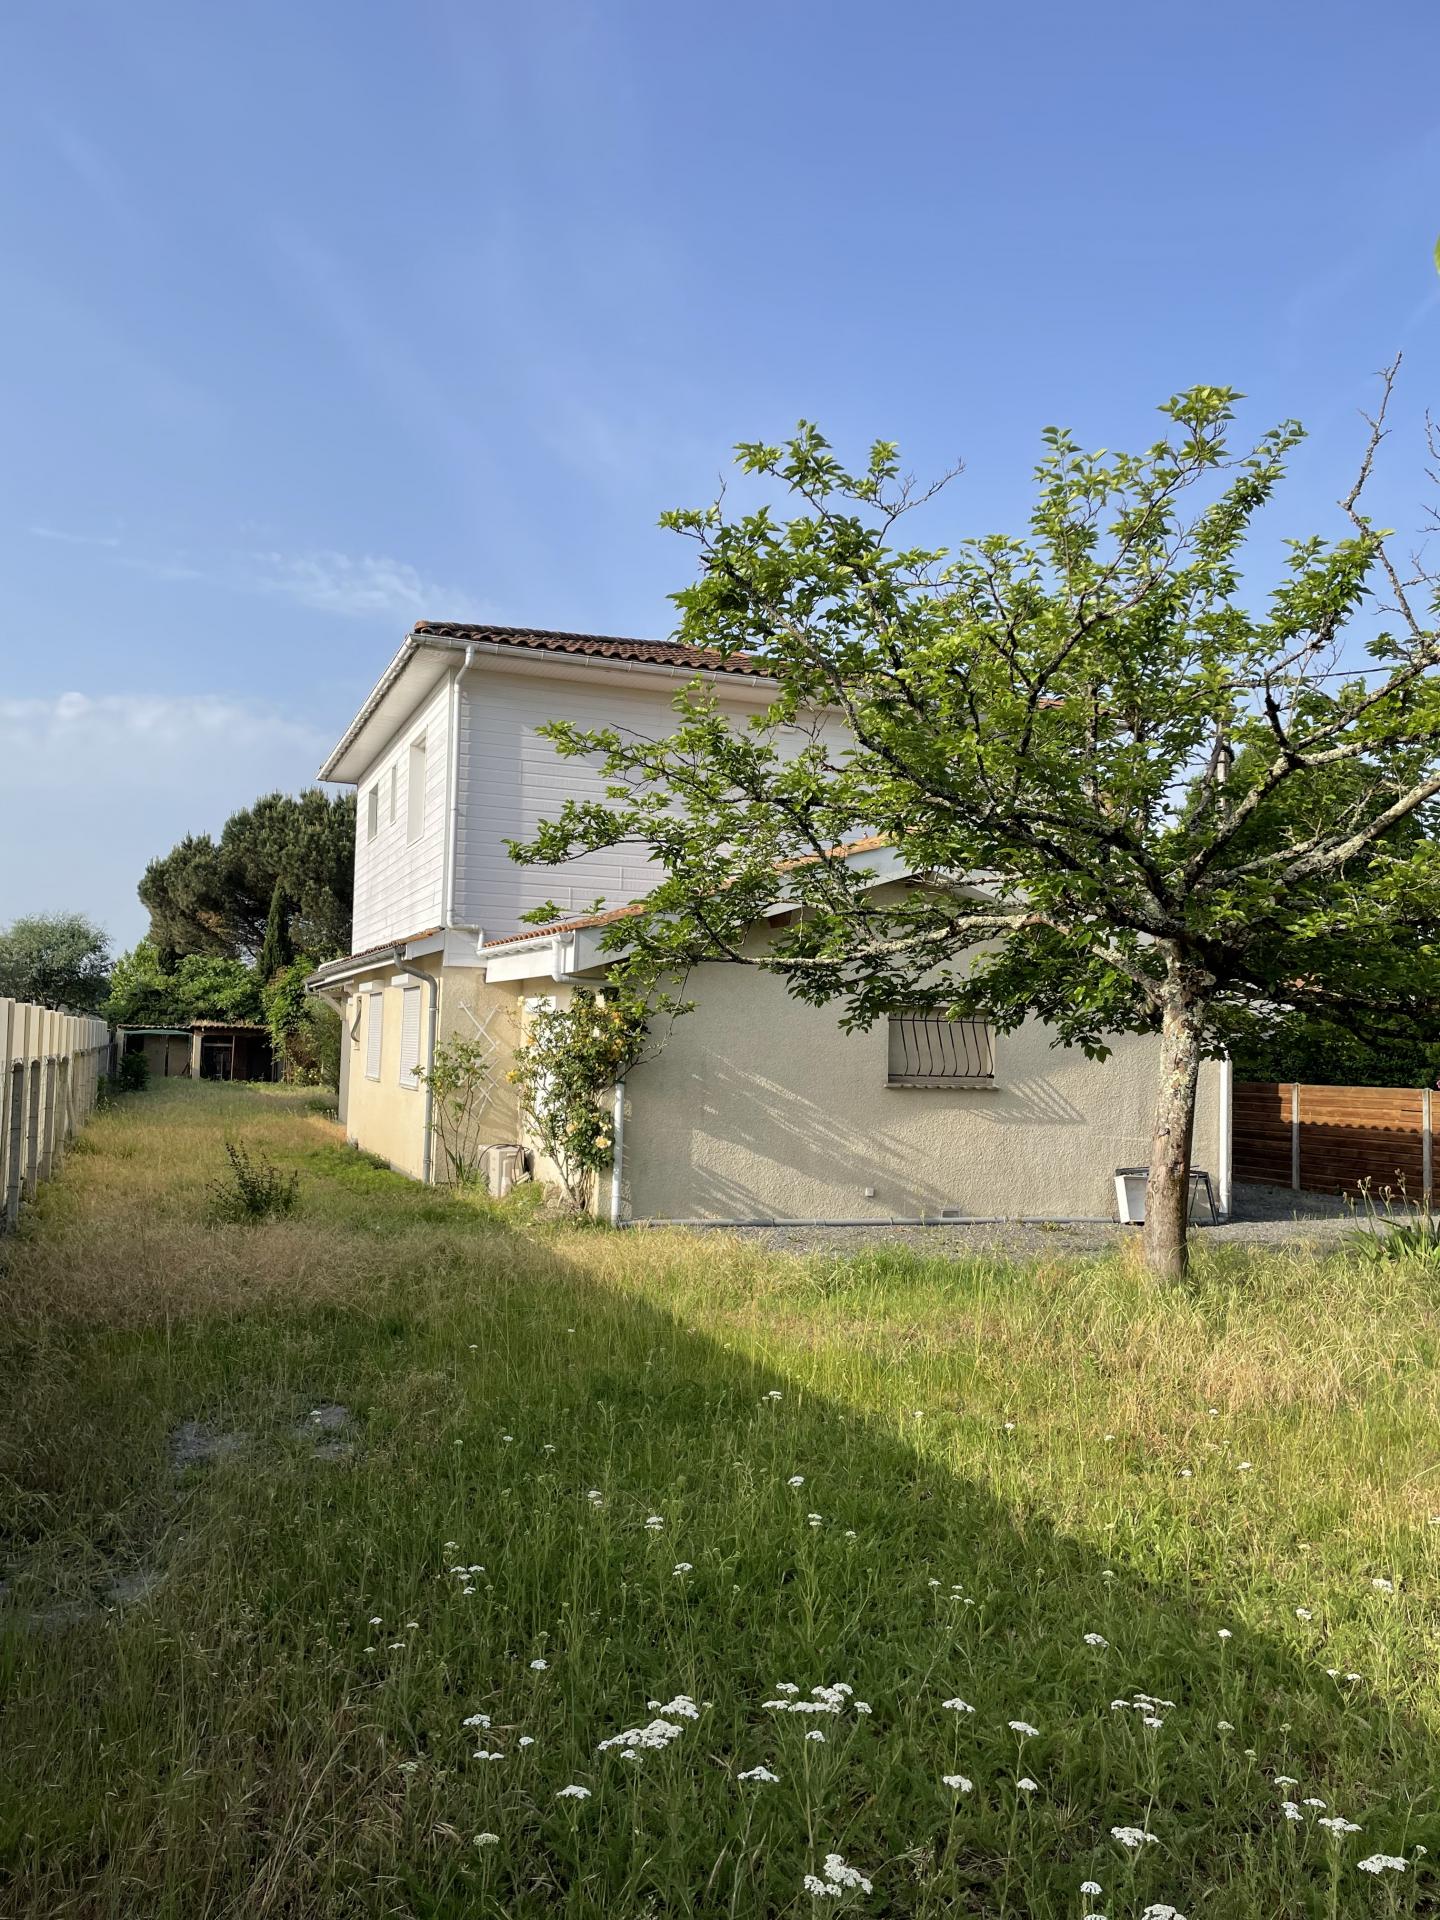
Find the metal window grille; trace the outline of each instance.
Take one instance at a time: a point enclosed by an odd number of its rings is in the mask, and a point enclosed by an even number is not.
[[[994,1035],[990,1022],[982,1019],[948,1019],[944,1015],[900,1011],[889,1017],[888,1084],[895,1086],[982,1086],[995,1084]]]

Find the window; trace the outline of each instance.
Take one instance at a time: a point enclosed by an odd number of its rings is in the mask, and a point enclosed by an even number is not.
[[[369,790],[367,798],[367,841],[373,841],[377,835],[379,823],[379,789],[378,785]]]
[[[366,1077],[373,1080],[380,1079],[383,1038],[384,992],[373,992],[368,996]]]
[[[406,987],[402,994],[402,1008],[399,1083],[402,1088],[415,1088],[419,1084],[417,1070],[420,1063],[420,1017],[421,987]]]
[[[413,844],[421,838],[424,827],[426,766],[426,741],[423,735],[409,745],[407,795],[407,842]]]
[[[389,821],[391,825],[395,824],[398,814],[398,760],[391,765],[389,783]]]
[[[995,1085],[994,1032],[990,1023],[982,1019],[949,1019],[943,1014],[903,1010],[890,1014],[888,1026],[888,1085],[904,1087],[989,1087]]]

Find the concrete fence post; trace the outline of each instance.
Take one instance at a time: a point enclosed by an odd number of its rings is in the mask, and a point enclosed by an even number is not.
[[[23,1061],[16,1060],[11,1067],[7,1091],[5,1132],[7,1137],[6,1167],[7,1171],[4,1202],[6,1226],[13,1230],[18,1221],[24,1166],[25,1067]]]

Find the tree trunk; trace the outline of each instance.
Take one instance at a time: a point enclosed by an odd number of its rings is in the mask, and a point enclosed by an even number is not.
[[[1160,1082],[1154,1116],[1143,1234],[1145,1264],[1157,1278],[1176,1283],[1184,1279],[1188,1264],[1189,1175],[1198,1077],[1207,1003],[1202,994],[1181,980],[1173,980],[1163,1010]]]

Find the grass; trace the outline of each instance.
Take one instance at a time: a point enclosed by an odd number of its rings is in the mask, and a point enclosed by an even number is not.
[[[304,1097],[189,1085],[156,1087],[101,1114],[0,1260],[0,1517],[11,1590],[0,1616],[0,1913],[33,1916],[737,1916],[826,1913],[1139,1918],[1150,1906],[1208,1919],[1437,1912],[1440,1809],[1436,1308],[1434,1267],[1288,1254],[1204,1260],[1190,1292],[1160,1294],[1122,1258],[1019,1268],[887,1254],[799,1260],[721,1238],[514,1227],[500,1212],[420,1190],[349,1150]],[[212,1225],[206,1199],[231,1137],[301,1175],[296,1215],[255,1225]],[[242,1441],[176,1473],[169,1438],[184,1422]],[[344,1457],[322,1458],[306,1416],[331,1401],[351,1410]],[[680,1731],[631,1759],[599,1742],[662,1718]],[[809,1893],[833,1852],[873,1884]],[[767,1707],[840,1683],[833,1714]],[[1405,1871],[1359,1872],[1372,1854],[1405,1859]],[[1131,1852],[1113,1827],[1155,1835]],[[1332,1837],[1321,1813],[1363,1829]]]

